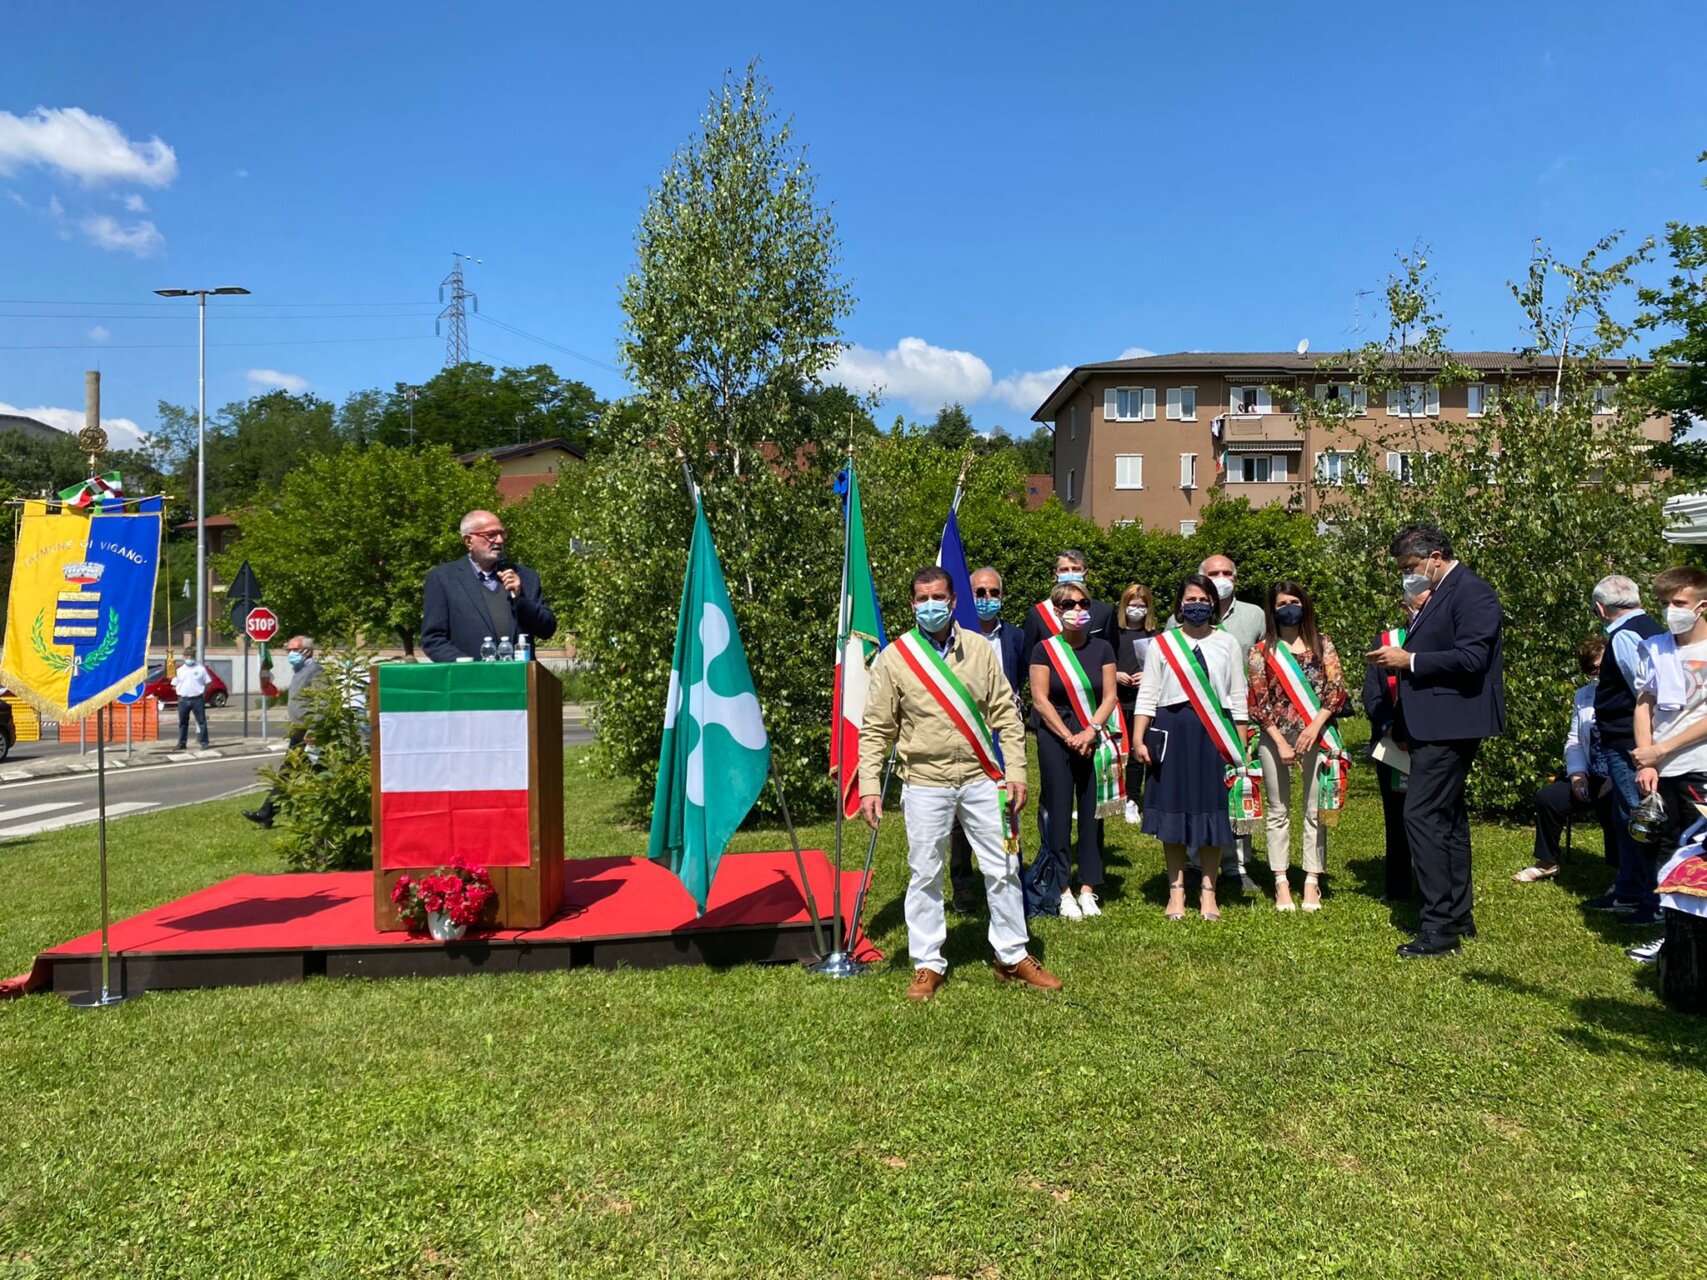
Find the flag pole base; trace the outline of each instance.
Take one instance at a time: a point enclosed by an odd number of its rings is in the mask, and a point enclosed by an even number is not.
[[[846,978],[862,976],[871,971],[872,966],[856,959],[849,953],[844,951],[837,951],[822,957],[806,966],[809,972],[832,978]]]
[[[111,1007],[133,1000],[137,996],[105,990],[86,992],[69,998],[67,1002],[72,1008],[91,1009]]]

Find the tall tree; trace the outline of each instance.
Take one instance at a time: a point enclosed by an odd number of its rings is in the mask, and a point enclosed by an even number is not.
[[[464,467],[443,445],[412,450],[377,444],[363,449],[350,445],[336,454],[311,457],[285,477],[276,495],[240,514],[241,539],[217,564],[227,580],[246,558],[263,584],[268,601],[288,631],[318,633],[328,639],[349,639],[361,633],[372,644],[394,636],[411,655],[421,624],[423,580],[428,569],[459,554],[458,521],[469,509],[495,507],[497,466],[485,460]]]
[[[484,363],[471,362],[446,368],[418,386],[398,382],[390,391],[368,390],[350,395],[339,414],[344,437],[360,443],[445,445],[455,452],[467,452],[545,438],[563,438],[584,451],[592,446],[604,405],[587,384],[560,376],[549,365],[496,369]]]
[[[941,448],[952,450],[964,450],[973,444],[976,438],[970,414],[961,403],[955,402],[941,407],[925,432],[926,438],[933,444]]]

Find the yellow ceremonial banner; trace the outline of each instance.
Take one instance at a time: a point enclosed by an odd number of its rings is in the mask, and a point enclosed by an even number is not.
[[[45,502],[26,502],[19,530],[0,665],[0,680],[48,718],[76,720],[90,714],[143,681],[160,545],[161,515],[158,498],[138,504],[105,504],[99,513],[65,508],[51,515]]]

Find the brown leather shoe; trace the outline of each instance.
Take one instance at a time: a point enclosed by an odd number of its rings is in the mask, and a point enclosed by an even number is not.
[[[945,976],[927,968],[919,968],[906,992],[907,1000],[921,1002],[930,1000],[945,981]]]
[[[1028,954],[1012,966],[998,962],[994,963],[994,973],[998,982],[1019,982],[1039,990],[1059,990],[1064,985],[1060,979],[1043,968],[1037,959]]]

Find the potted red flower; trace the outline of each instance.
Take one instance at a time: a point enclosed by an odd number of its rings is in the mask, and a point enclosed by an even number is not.
[[[457,858],[449,865],[419,878],[400,876],[394,884],[391,897],[412,932],[427,931],[434,939],[447,942],[461,939],[470,927],[477,927],[488,906],[496,899],[496,893],[487,870]]]

